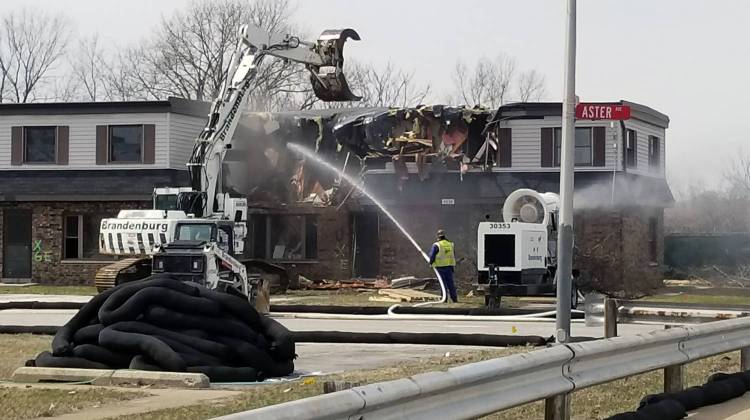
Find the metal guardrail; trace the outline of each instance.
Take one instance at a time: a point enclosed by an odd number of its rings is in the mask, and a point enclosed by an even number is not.
[[[272,419],[316,420],[329,419],[462,419],[478,417],[530,402],[556,397],[577,390],[658,369],[671,369],[699,359],[741,349],[742,368],[746,369],[750,360],[750,318],[740,318],[594,341],[568,344],[451,368],[446,371],[424,373],[401,379],[362,386],[346,390],[220,417],[221,420]],[[683,384],[665,384],[665,388],[673,389]]]

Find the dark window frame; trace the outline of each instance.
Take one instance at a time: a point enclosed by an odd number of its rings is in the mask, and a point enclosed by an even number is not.
[[[61,258],[62,263],[69,262],[77,263],[94,262],[107,262],[111,260],[117,260],[117,256],[103,255],[99,253],[99,241],[100,233],[97,229],[97,236],[88,238],[84,229],[87,225],[99,227],[102,218],[100,214],[80,213],[68,213],[63,215]],[[77,225],[75,235],[70,234],[68,227],[69,218],[75,218]],[[74,254],[68,254],[69,248],[68,243],[68,239],[76,239],[76,248]],[[93,256],[87,257],[86,254],[88,248],[85,247],[86,244],[93,246],[96,251]],[[87,223],[92,221],[92,216],[97,223]]]
[[[73,214],[71,215],[65,215],[63,222],[63,260],[83,260],[83,214]],[[75,256],[68,256],[74,254],[69,254],[70,248],[69,250],[68,239],[75,239],[76,243]],[[71,219],[76,218],[76,231],[74,236],[69,230],[69,219]]]
[[[58,164],[59,155],[58,146],[59,139],[58,126],[42,125],[35,125],[33,126],[22,126],[22,163],[25,165],[43,165]],[[29,161],[28,156],[28,141],[27,143],[28,133],[27,135],[29,129],[52,129],[54,132],[53,161]]]
[[[626,129],[625,154],[625,162],[627,168],[638,168],[638,136],[636,130],[632,129]]]
[[[657,136],[650,135],[648,138],[648,143],[649,167],[653,169],[661,169],[661,139]]]
[[[313,213],[299,214],[270,213],[268,214],[256,214],[251,216],[253,231],[252,235],[248,235],[249,243],[248,250],[252,258],[266,259],[275,262],[317,262],[319,253],[318,246],[319,232],[318,234],[319,220],[318,215]],[[274,232],[272,218],[276,217],[287,218],[298,217],[302,218],[299,232],[301,236],[299,241],[302,247],[301,251],[303,258],[295,259],[283,258],[273,258],[274,248],[273,238],[278,238],[278,232]],[[262,229],[263,234],[264,243],[258,243],[256,237],[258,234],[255,229]],[[314,240],[308,237],[312,232],[315,235]]]
[[[107,163],[116,165],[121,164],[127,165],[138,164],[144,164],[145,146],[145,124],[115,124],[113,125],[107,125]],[[122,128],[132,128],[135,127],[139,127],[141,132],[140,137],[140,141],[139,160],[113,160],[112,148],[113,144],[112,140],[113,138],[113,129]]]
[[[574,151],[581,149],[589,149],[589,159],[588,163],[582,163],[574,162],[574,167],[592,167],[594,159],[594,127],[575,127],[576,133],[580,130],[588,130],[589,134],[588,139],[589,143],[588,146],[580,146],[576,144],[574,146]],[[561,143],[562,127],[555,127],[552,134],[553,140],[553,167],[561,167]],[[574,153],[574,157],[578,155]]]
[[[658,254],[659,220],[657,216],[650,216],[648,222],[648,239],[649,263],[658,263]]]

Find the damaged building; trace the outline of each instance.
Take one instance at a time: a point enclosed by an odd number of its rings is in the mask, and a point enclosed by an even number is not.
[[[500,220],[504,197],[519,188],[559,192],[561,103],[517,103],[494,110],[440,106],[341,109],[275,114],[246,114],[226,164],[224,186],[248,196],[251,212],[246,256],[275,261],[294,273],[313,279],[335,279],[362,277],[430,276],[430,269],[402,233],[367,197],[332,172],[286,148],[289,142],[312,148],[319,157],[357,179],[394,214],[425,250],[429,249],[437,229],[444,228],[457,247],[457,281],[466,290],[476,277],[476,227],[481,220]],[[576,125],[575,263],[584,274],[584,286],[633,296],[660,285],[663,259],[663,209],[674,202],[665,178],[665,132],[670,119],[647,106],[621,101],[632,108],[632,118],[624,122],[578,121]]]
[[[339,176],[286,147],[293,142],[308,148],[323,160],[363,183],[364,187],[381,200],[426,251],[441,227],[457,245],[457,281],[465,290],[476,278],[476,227],[484,219],[500,220],[504,197],[519,188],[558,192],[561,110],[560,103],[518,103],[495,110],[441,106],[333,109],[282,113],[245,113],[226,157],[223,174],[224,189],[249,197],[250,217],[244,257],[273,262],[288,269],[293,284],[299,274],[314,280],[432,275],[423,258],[375,204]],[[95,243],[100,219],[115,216],[120,208],[148,208],[153,187],[188,184],[185,166],[193,142],[203,126],[208,104],[171,98],[166,101],[118,103],[46,104],[5,104],[0,107],[0,140],[5,146],[0,154],[2,233],[0,264],[3,281],[90,284],[95,271],[113,259],[99,254]],[[630,121],[578,121],[576,131],[576,261],[597,288],[638,293],[659,284],[663,252],[662,213],[674,201],[665,180],[664,155],[668,117],[648,107],[624,102],[633,108]]]

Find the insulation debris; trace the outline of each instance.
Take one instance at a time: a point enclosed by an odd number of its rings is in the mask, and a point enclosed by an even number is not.
[[[483,170],[494,165],[496,157],[496,145],[489,146],[495,137],[494,131],[484,132],[490,113],[486,109],[433,105],[407,108],[359,108],[312,110],[282,113],[245,113],[225,162],[224,183],[228,190],[246,195],[254,207],[275,207],[274,203],[311,203],[316,206],[337,206],[348,196],[349,188],[333,175],[313,165],[286,149],[287,143],[297,143],[312,149],[324,159],[356,178],[366,170],[385,169],[399,174],[397,182],[401,185],[415,174],[422,182],[437,172],[454,171],[459,176],[474,169]]]

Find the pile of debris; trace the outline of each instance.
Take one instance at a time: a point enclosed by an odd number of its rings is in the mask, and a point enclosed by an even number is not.
[[[370,290],[376,290],[390,287],[388,280],[383,278],[371,279],[358,279],[338,280],[334,281],[330,280],[318,280],[314,281],[300,275],[299,278],[299,287],[303,290],[340,290],[344,289],[355,290],[361,289]]]

